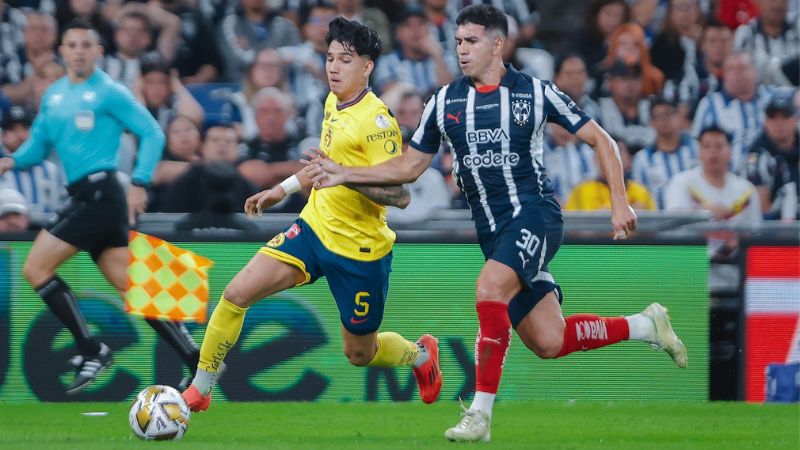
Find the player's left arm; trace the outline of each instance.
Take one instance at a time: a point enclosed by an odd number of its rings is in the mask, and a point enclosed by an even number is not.
[[[625,239],[628,234],[636,229],[637,221],[636,214],[629,205],[625,186],[623,170],[618,147],[614,139],[593,120],[589,120],[575,134],[597,152],[601,172],[608,184],[611,196],[612,210],[612,224],[614,231],[614,239]]]

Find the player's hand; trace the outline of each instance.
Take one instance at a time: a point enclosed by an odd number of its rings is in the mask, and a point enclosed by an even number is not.
[[[637,217],[632,207],[626,203],[618,206],[612,204],[612,217],[611,219],[614,233],[613,240],[625,239],[636,229],[637,223]]]
[[[137,216],[145,212],[148,200],[147,191],[145,188],[138,186],[131,185],[128,190],[127,196],[127,200],[129,212],[129,224],[133,227],[136,223]]]
[[[276,186],[270,189],[262,191],[248,198],[245,202],[245,212],[251,220],[256,215],[260,216],[264,210],[276,204],[285,198],[286,194],[284,190],[280,186]]]
[[[4,158],[0,158],[0,175],[2,175],[6,172],[14,168],[15,166],[15,160],[9,157],[2,157]]]
[[[338,164],[329,158],[322,152],[319,149],[313,148],[309,151],[303,152],[308,159],[300,161],[307,166],[315,167],[311,170],[313,186],[316,189],[320,189],[340,185],[346,183],[348,168]]]

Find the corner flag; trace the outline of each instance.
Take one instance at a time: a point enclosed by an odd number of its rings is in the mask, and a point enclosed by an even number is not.
[[[202,324],[206,321],[209,291],[207,270],[213,266],[213,261],[158,238],[131,230],[129,237],[130,259],[128,269],[128,289],[125,294],[125,311],[150,319],[165,319],[177,321],[194,321]]]

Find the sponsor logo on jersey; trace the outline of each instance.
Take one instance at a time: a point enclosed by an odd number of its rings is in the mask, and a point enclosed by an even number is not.
[[[475,107],[475,110],[487,110],[499,107],[499,103],[492,103],[490,104],[480,105]]]
[[[516,153],[509,153],[505,154],[501,153],[496,153],[490,149],[487,153],[475,155],[465,155],[462,160],[464,166],[469,169],[509,166],[516,166],[520,160],[520,156]]]
[[[494,143],[499,142],[504,139],[506,140],[510,139],[503,129],[499,128],[493,129],[481,129],[473,131],[468,131],[466,134],[468,144],[477,144]]]
[[[513,101],[511,110],[516,124],[521,126],[527,124],[529,120],[531,109],[530,102],[522,100]]]
[[[457,123],[455,124],[460,124],[460,117],[463,111],[458,111],[455,115],[451,113],[447,113],[446,115],[447,119],[453,120]]]
[[[392,140],[387,140],[384,144],[384,149],[388,154],[393,155],[397,153],[398,151],[398,147],[399,147],[396,141]]]
[[[523,98],[532,99],[532,94],[528,93],[511,93],[511,96],[514,98]]]
[[[367,142],[372,142],[389,138],[397,137],[399,133],[395,130],[387,130],[368,135],[367,136]]]
[[[452,103],[458,103],[465,102],[468,100],[465,98],[455,98],[451,99],[447,99],[445,102],[446,105],[448,105]]]
[[[288,239],[292,239],[299,235],[301,231],[301,229],[299,225],[295,223],[290,226],[290,227],[286,232],[286,236]]]
[[[376,118],[375,122],[377,126],[383,129],[387,129],[388,128],[390,123],[388,118],[387,116],[383,114],[379,114]]]

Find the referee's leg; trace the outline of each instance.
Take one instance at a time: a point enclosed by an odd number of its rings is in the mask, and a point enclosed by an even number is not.
[[[56,269],[80,250],[76,247],[43,230],[38,235],[35,240],[26,260],[23,271],[25,277],[31,285],[39,294],[51,310],[64,325],[69,329],[75,340],[80,353],[85,356],[94,356],[100,351],[100,343],[91,336],[85,320],[77,304],[77,298],[68,285],[56,273]]]

